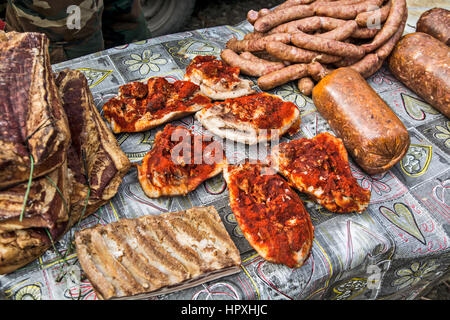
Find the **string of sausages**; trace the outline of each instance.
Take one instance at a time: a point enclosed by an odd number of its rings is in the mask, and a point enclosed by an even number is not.
[[[272,10],[262,9],[258,11],[250,10],[246,18],[254,26],[254,31],[246,34],[241,41],[234,37],[227,42],[226,47],[221,53],[221,58],[230,65],[241,69],[241,73],[258,78],[258,85],[263,90],[269,90],[296,79],[300,92],[306,95],[310,95],[315,84],[333,69],[341,67],[350,67],[366,78],[377,71],[401,37],[405,27],[407,16],[406,0],[287,0]]]

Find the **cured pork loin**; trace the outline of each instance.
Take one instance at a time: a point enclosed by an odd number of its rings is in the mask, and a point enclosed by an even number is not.
[[[30,169],[33,165],[33,178],[41,177],[63,164],[65,160],[70,140],[70,135],[67,120],[60,101],[52,72],[48,50],[49,41],[44,34],[36,33],[21,33],[13,32],[5,33],[0,30],[0,175],[0,190],[28,180],[30,173]]]

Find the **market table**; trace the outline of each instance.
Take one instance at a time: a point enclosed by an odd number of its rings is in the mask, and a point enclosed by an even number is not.
[[[351,161],[352,172],[361,186],[372,191],[370,207],[362,214],[333,214],[302,196],[315,228],[315,236],[311,255],[302,267],[295,269],[267,262],[253,250],[244,237],[229,206],[227,189],[222,174],[207,181],[186,196],[151,199],[145,196],[137,179],[137,172],[134,167],[125,177],[117,195],[94,214],[85,219],[56,244],[57,251],[51,249],[34,262],[8,275],[0,276],[0,287],[2,294],[11,299],[97,299],[89,280],[83,279],[79,288],[68,287],[70,277],[63,262],[57,252],[64,254],[76,230],[99,224],[105,224],[122,219],[182,210],[190,207],[213,205],[218,211],[227,230],[241,253],[242,264],[240,272],[184,290],[154,297],[160,299],[412,299],[424,289],[448,275],[450,260],[450,121],[395,79],[385,65],[367,81],[388,104],[408,128],[411,144],[406,156],[390,172],[369,177]],[[223,26],[174,34],[121,46],[52,66],[56,72],[65,68],[79,69],[86,75],[97,107],[101,110],[102,105],[117,92],[119,85],[156,76],[181,79],[190,60],[197,55],[219,55],[227,40],[234,36],[240,39],[253,28],[245,21],[235,26]],[[296,104],[301,112],[301,129],[294,137],[283,137],[281,142],[302,137],[312,138],[318,133],[331,130],[317,111],[310,98],[299,93],[295,85],[291,83],[268,91]],[[118,134],[117,139],[121,147],[132,162],[138,163],[150,149],[156,132],[161,130],[161,126],[147,132]],[[447,1],[408,1],[409,15],[405,33],[413,32],[417,20],[422,12],[436,6],[449,8]],[[255,155],[248,147],[233,144],[226,146],[227,157],[232,163]],[[197,132],[207,131],[190,116],[174,122]],[[65,258],[71,264],[78,265],[76,254],[72,253]]]

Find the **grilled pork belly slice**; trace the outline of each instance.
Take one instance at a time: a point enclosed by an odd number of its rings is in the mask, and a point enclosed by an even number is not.
[[[204,181],[220,173],[226,165],[226,160],[224,152],[220,143],[211,139],[211,137],[193,134],[192,131],[182,127],[175,127],[168,123],[162,131],[157,132],[153,147],[144,157],[140,166],[138,164],[138,178],[143,190],[148,197],[155,198],[165,196],[184,195],[194,190]]]
[[[176,81],[172,83],[161,77],[155,77],[148,79],[147,83],[139,82],[134,82],[126,84],[120,87],[118,96],[111,99],[104,104],[103,108],[104,116],[109,122],[114,133],[127,132],[136,132],[145,131],[173,120],[181,118],[198,111],[210,103],[210,99],[202,94],[198,85],[188,81]]]
[[[106,299],[140,295],[152,292],[157,292],[170,286],[172,291],[184,283],[189,282],[191,286],[195,285],[194,280],[226,268],[239,266],[241,262],[239,252],[222,223],[217,211],[212,207],[195,207],[185,211],[164,213],[157,215],[150,215],[132,219],[125,219],[106,225],[99,225],[77,232],[75,238],[77,253],[81,266],[92,284],[100,298]]]
[[[89,200],[83,218],[96,211],[116,194],[124,176],[130,169],[131,163],[118,144],[116,138],[102,118],[95,105],[86,78],[83,73],[77,70],[66,69],[58,73],[56,81],[63,106],[69,120],[69,125],[72,138],[72,143],[69,149],[68,158],[69,173],[73,178],[73,192],[71,198],[71,223],[77,222],[82,214],[89,190]]]
[[[40,177],[54,170],[66,160],[66,152],[70,142],[70,135],[66,118],[56,89],[48,52],[49,40],[44,34],[32,33],[4,32],[0,31],[0,99],[0,113],[2,117],[0,124],[0,190],[8,187],[29,180],[32,155],[34,162],[33,178]]]
[[[279,172],[288,179],[291,184],[301,192],[308,194],[312,199],[327,209],[333,212],[343,213],[348,212],[363,212],[369,205],[371,193],[359,186],[351,171],[348,160],[348,155],[341,139],[337,138],[329,133],[321,133],[311,139],[304,138],[280,144],[272,149],[272,154],[271,159],[274,166],[278,168]]]
[[[240,69],[235,67],[231,67],[221,60],[219,60],[214,56],[207,55],[203,56],[196,56],[187,67],[184,80],[190,81],[200,86],[200,89],[203,94],[214,100],[222,100],[244,96],[254,93],[255,91],[252,87],[252,81],[239,78]]]
[[[309,256],[313,244],[314,232],[310,217],[297,193],[290,188],[287,182],[270,167],[259,163],[252,163],[248,162],[233,166],[229,165],[224,171],[224,177],[228,187],[230,200],[230,206],[245,237],[253,248],[265,259],[271,262],[285,265],[292,268],[302,266]]]
[[[254,144],[267,141],[276,137],[280,137],[288,132],[293,134],[299,130],[301,120],[298,108],[291,102],[287,102],[276,96],[266,93],[258,93],[247,96],[232,99],[228,99],[222,102],[216,102],[196,113],[195,117],[210,132],[220,137],[239,142],[249,144]]]

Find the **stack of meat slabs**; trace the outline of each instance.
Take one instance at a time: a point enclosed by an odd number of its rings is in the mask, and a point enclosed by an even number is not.
[[[61,235],[69,218],[69,212],[67,208],[71,192],[67,169],[67,152],[70,142],[70,133],[67,120],[56,87],[49,59],[48,48],[49,42],[45,35],[37,33],[6,33],[0,32],[0,111],[2,118],[0,126],[0,273],[8,273],[33,260],[49,247],[51,241],[45,230],[53,237]]]
[[[86,79],[82,73],[74,70],[61,72],[56,80],[51,68],[48,50],[49,41],[44,34],[34,33],[0,32],[0,112],[2,116],[0,123],[0,274],[6,274],[24,266],[40,256],[73,225],[82,218],[92,213],[114,196],[124,176],[131,166],[129,161],[118,145],[114,136],[104,123],[94,104]]]

